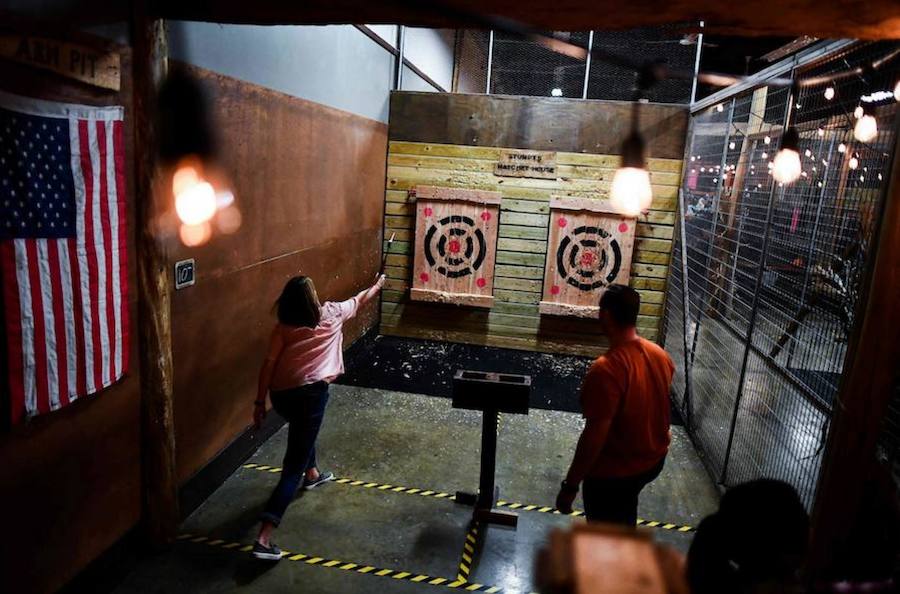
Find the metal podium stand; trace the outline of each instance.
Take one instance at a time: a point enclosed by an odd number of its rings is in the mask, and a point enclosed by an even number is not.
[[[487,372],[458,370],[453,377],[453,408],[483,411],[479,489],[477,493],[457,492],[456,503],[475,506],[473,517],[476,522],[485,522],[517,527],[518,514],[494,510],[499,497],[499,490],[495,483],[496,452],[499,413],[527,414],[529,410],[529,399],[531,388],[531,376]]]

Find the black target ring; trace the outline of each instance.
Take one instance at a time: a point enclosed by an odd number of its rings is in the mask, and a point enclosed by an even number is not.
[[[427,263],[439,273],[449,278],[458,278],[473,274],[482,266],[486,256],[486,242],[482,230],[476,227],[474,220],[468,216],[450,215],[431,225],[425,234],[423,250]]]
[[[622,253],[617,239],[604,229],[592,226],[582,226],[575,229],[560,241],[556,256],[558,274],[569,285],[584,291],[591,291],[611,284],[618,275],[622,265]]]

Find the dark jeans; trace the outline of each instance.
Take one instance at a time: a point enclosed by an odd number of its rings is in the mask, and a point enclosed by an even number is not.
[[[261,516],[261,520],[271,522],[277,526],[300,485],[307,470],[316,466],[315,442],[322,422],[329,395],[329,385],[324,381],[287,390],[272,392],[270,396],[273,407],[288,423],[288,444],[279,481],[268,501]]]
[[[614,478],[585,478],[583,485],[583,498],[585,506],[585,514],[588,521],[621,524],[633,527],[637,521],[638,495],[644,487],[658,477],[664,467],[665,457],[658,464],[646,472],[635,476]]]

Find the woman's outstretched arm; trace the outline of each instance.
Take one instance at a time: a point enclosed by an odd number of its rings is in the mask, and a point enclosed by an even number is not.
[[[358,302],[360,306],[372,300],[378,293],[385,284],[386,276],[383,274],[379,274],[374,284],[370,287],[357,294],[355,298]]]

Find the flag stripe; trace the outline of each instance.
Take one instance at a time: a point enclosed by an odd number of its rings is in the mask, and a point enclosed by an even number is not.
[[[110,272],[109,277],[109,283],[111,300],[109,304],[110,318],[112,325],[110,332],[112,347],[111,355],[113,378],[117,378],[121,373],[121,357],[122,341],[121,322],[120,263],[119,242],[114,240],[119,238],[118,195],[114,138],[114,125],[111,121],[105,125],[106,169],[107,207],[108,221],[106,240],[108,259]]]
[[[101,167],[100,202],[98,206],[99,214],[98,218],[105,222],[101,226],[101,236],[104,248],[97,251],[103,255],[105,295],[104,303],[105,311],[101,317],[107,322],[106,327],[107,346],[105,350],[108,358],[108,375],[106,379],[106,385],[110,385],[117,374],[115,363],[115,340],[114,336],[115,328],[115,299],[113,293],[113,251],[110,209],[111,187],[110,179],[112,174],[110,166],[111,156],[110,150],[111,146],[111,127],[100,121],[97,125],[97,132]]]
[[[29,326],[22,330],[29,335],[30,343],[26,351],[26,355],[31,351],[32,355],[30,369],[27,369],[26,386],[30,376],[33,383],[33,405],[27,409],[42,413],[49,412],[50,408],[49,404],[46,368],[47,364],[46,347],[43,337],[45,336],[44,318],[41,314],[43,307],[38,268],[35,264],[37,257],[37,249],[35,241],[16,239],[17,247],[21,244],[22,249],[17,251],[25,254],[24,265],[19,276],[20,285],[24,285],[27,279],[30,297],[27,302],[22,294],[23,315],[27,307],[29,320],[22,326]],[[26,392],[26,403],[29,402]]]
[[[2,272],[3,297],[6,319],[9,383],[11,398],[11,420],[14,424],[20,421],[25,410],[24,396],[25,392],[23,371],[25,366],[23,351],[23,328],[20,303],[20,287],[17,277],[17,259],[15,242],[5,241],[0,243],[0,272]]]
[[[43,343],[45,351],[45,362],[46,368],[36,370],[40,374],[46,374],[47,382],[47,404],[50,410],[56,410],[60,407],[59,392],[58,356],[55,326],[55,321],[51,280],[51,274],[47,241],[42,239],[34,241],[36,256],[35,264],[31,268],[37,270],[36,288],[39,288],[41,296],[41,307],[35,313],[36,319],[40,317],[44,328]]]
[[[94,393],[93,354],[89,351],[92,333],[90,314],[90,298],[86,251],[84,243],[85,231],[84,213],[86,209],[87,193],[82,165],[84,148],[82,125],[79,121],[72,119],[69,123],[70,128],[71,164],[76,205],[76,238],[69,238],[70,258],[73,274],[73,293],[76,310],[76,337],[79,379],[78,384],[79,394]]]
[[[102,359],[99,324],[97,320],[99,310],[97,302],[99,298],[97,275],[97,262],[93,219],[96,183],[93,150],[89,139],[93,134],[94,128],[84,121],[80,121],[81,161],[85,187],[84,224],[84,235],[80,238],[83,244],[87,286],[83,286],[82,294],[85,299],[86,321],[90,330],[90,335],[86,335],[86,352],[91,354],[88,371],[91,376],[93,391],[103,388],[102,373]]]
[[[49,299],[52,309],[55,350],[56,393],[57,407],[66,406],[68,401],[67,348],[64,307],[62,295],[60,261],[58,247],[58,240],[43,240],[47,255],[47,265],[49,272],[47,280],[50,286]]]
[[[63,319],[63,331],[65,336],[66,360],[66,371],[65,375],[66,389],[60,391],[65,397],[65,404],[69,403],[77,394],[77,367],[78,363],[75,333],[76,329],[74,312],[76,311],[73,296],[73,279],[70,266],[69,244],[67,239],[56,240],[57,260],[59,268],[60,304],[61,315]]]
[[[106,312],[107,301],[106,278],[106,263],[104,251],[102,201],[104,196],[102,168],[104,163],[101,152],[98,130],[99,122],[91,122],[88,128],[89,134],[90,155],[92,166],[93,188],[90,205],[92,234],[88,238],[89,243],[93,239],[92,252],[95,274],[92,279],[93,294],[97,296],[95,303],[94,319],[97,323],[95,333],[95,352],[99,353],[101,378],[99,384],[102,388],[110,384],[109,361],[109,342]]]
[[[123,124],[120,119],[113,122],[114,138],[114,153],[115,169],[116,207],[117,211],[116,228],[118,235],[116,250],[118,266],[118,277],[116,285],[119,296],[117,327],[119,331],[119,348],[117,352],[118,368],[121,374],[127,369],[129,352],[128,348],[130,333],[128,323],[128,280],[126,224],[127,218],[125,206],[126,189],[125,172],[125,154],[123,130]]]

